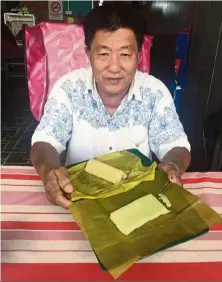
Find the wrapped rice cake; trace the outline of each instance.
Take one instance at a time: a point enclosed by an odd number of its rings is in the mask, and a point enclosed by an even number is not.
[[[127,174],[121,170],[101,162],[94,159],[92,159],[87,162],[85,169],[86,172],[103,179],[114,184],[116,184],[120,182],[122,180],[127,178]]]
[[[127,174],[127,179],[122,181],[116,185],[103,179],[86,172],[85,169],[87,162],[76,165],[69,168],[70,181],[76,189],[72,194],[73,204],[69,207],[73,217],[87,239],[90,243],[103,269],[108,270],[113,277],[117,278],[135,263],[144,258],[152,255],[163,250],[187,241],[206,233],[212,225],[221,222],[221,217],[202,200],[185,189],[169,182],[167,175],[159,168],[156,169],[156,163],[147,163],[145,156],[141,156],[136,153],[125,151],[120,152],[114,152],[95,159],[123,171]],[[104,178],[104,175],[98,174]],[[113,177],[113,173],[109,174]],[[136,209],[134,206],[136,202]]]
[[[146,223],[162,215],[166,214],[170,212],[158,199],[151,194],[150,194],[138,199],[127,205],[115,211],[110,214],[110,218],[116,226],[123,234],[128,235],[136,229],[142,226]]]

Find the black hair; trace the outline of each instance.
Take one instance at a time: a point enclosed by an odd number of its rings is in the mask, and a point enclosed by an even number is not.
[[[113,32],[120,28],[126,28],[130,29],[134,32],[136,39],[139,51],[141,50],[143,42],[144,30],[144,23],[138,10],[135,10],[131,4],[122,2],[112,2],[104,4],[103,6],[97,7],[90,11],[86,16],[83,23],[83,27],[85,36],[85,44],[88,49],[90,49],[91,44],[97,31],[102,30],[110,32]]]

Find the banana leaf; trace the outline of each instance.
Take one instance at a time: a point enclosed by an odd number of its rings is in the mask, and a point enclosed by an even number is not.
[[[127,179],[123,180],[117,184],[113,184],[107,181],[90,174],[85,171],[86,162],[81,163],[70,168],[69,169],[69,177],[71,182],[75,188],[74,192],[71,195],[71,200],[76,201],[82,199],[89,199],[104,198],[112,196],[121,193],[123,193],[135,187],[140,183],[144,181],[150,181],[154,180],[155,176],[155,170],[157,166],[155,162],[149,166],[143,166],[142,161],[135,155],[127,151],[121,152],[116,152],[99,157],[95,158],[99,161],[119,169],[123,170],[128,175]]]
[[[155,179],[151,181],[142,181],[131,189],[127,189],[122,192],[106,197],[99,197],[92,199],[83,197],[80,201],[75,199],[70,207],[70,211],[86,238],[90,243],[101,265],[110,272],[113,277],[117,278],[136,262],[157,252],[191,239],[208,231],[211,226],[222,221],[221,217],[202,200],[181,187],[169,182],[166,174],[156,167],[155,172]],[[150,193],[158,199],[159,194],[165,195],[171,204],[170,213],[161,216],[145,224],[141,227],[135,230],[127,236],[121,233],[112,222],[109,217],[112,212]],[[123,151],[124,159],[118,155],[116,159],[111,156],[113,166],[120,169],[129,171],[129,158],[133,159],[133,163],[135,157],[141,160],[140,157],[136,156],[129,152]],[[86,188],[84,186],[84,195],[92,194],[89,190],[95,187],[89,182]],[[100,157],[106,163],[107,155]],[[141,161],[143,167],[145,161]],[[84,184],[88,181],[84,179]],[[83,177],[87,178],[87,174]],[[75,186],[76,190],[79,187]]]

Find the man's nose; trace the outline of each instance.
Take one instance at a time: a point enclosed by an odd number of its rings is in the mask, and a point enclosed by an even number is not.
[[[116,73],[121,71],[121,64],[120,57],[116,54],[112,54],[112,56],[110,56],[109,64],[108,66],[108,70],[113,73]]]

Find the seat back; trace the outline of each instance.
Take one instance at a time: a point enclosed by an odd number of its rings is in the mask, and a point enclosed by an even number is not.
[[[48,94],[52,88],[54,84],[60,77],[73,70],[86,67],[91,65],[85,52],[84,36],[83,27],[78,25],[74,25],[61,23],[41,23],[33,27],[26,27],[25,33],[26,49],[26,59],[27,69],[28,87],[30,99],[30,105],[31,111],[35,118],[39,121],[43,113],[44,105],[47,99]],[[140,54],[138,69],[145,72],[149,72],[150,68],[149,61],[149,53],[152,40],[152,36],[146,36],[144,42],[142,50]]]

